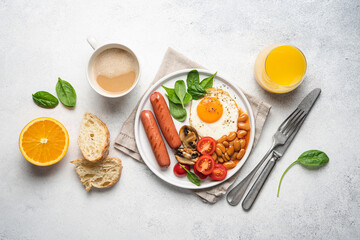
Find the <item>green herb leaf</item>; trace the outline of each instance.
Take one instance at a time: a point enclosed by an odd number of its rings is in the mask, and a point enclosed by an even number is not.
[[[169,101],[169,107],[170,113],[174,118],[175,119],[181,122],[185,121],[187,114],[186,110],[179,104],[176,104],[171,101]]]
[[[183,101],[186,93],[186,89],[185,82],[183,80],[179,80],[175,82],[175,88],[174,88],[176,96],[178,97],[180,101],[183,108],[184,108],[184,103]]]
[[[183,102],[185,104],[189,103],[192,99],[192,96],[187,92],[186,91],[185,96]]]
[[[300,155],[300,156],[297,161],[298,162],[303,165],[305,166],[314,167],[318,167],[323,165],[329,161],[329,159],[327,155],[323,152],[318,150],[309,150]]]
[[[187,84],[188,88],[193,85],[198,85],[199,83],[199,72],[197,70],[193,70],[189,72],[187,76]]]
[[[212,87],[213,85],[213,80],[214,76],[218,73],[216,71],[216,73],[209,77],[204,79],[200,82],[200,86],[204,88],[202,89],[207,89]]]
[[[197,70],[193,70],[189,72],[187,76],[187,87],[188,87],[187,91],[192,97],[192,99],[196,100],[202,97],[207,93],[205,89],[200,85],[199,80],[199,74]],[[206,85],[208,85],[204,83],[206,82],[203,83]]]
[[[58,81],[56,87],[56,92],[58,97],[62,104],[68,107],[74,107],[76,103],[76,93],[74,89],[71,84],[66,81],[65,81],[60,78],[58,78]]]
[[[56,97],[49,93],[45,91],[39,91],[34,94],[32,94],[32,97],[35,103],[39,106],[45,108],[53,108],[57,106],[58,104],[58,100]]]
[[[192,85],[189,87],[188,85],[188,92],[192,97],[192,99],[196,100],[202,97],[207,93],[205,89],[198,84],[199,85]]]
[[[170,101],[176,104],[181,104],[181,102],[177,96],[176,97],[175,90],[172,88],[168,88],[162,85],[162,87],[166,90],[167,94],[168,95],[166,95],[169,100]],[[191,95],[190,94],[186,92],[185,95],[183,102],[185,104],[189,103],[192,99]]]
[[[329,160],[328,156],[323,152],[318,150],[310,150],[301,154],[299,158],[290,165],[284,172],[281,177],[278,188],[277,196],[279,197],[280,185],[281,187],[282,180],[285,174],[294,164],[299,163],[303,165],[303,166],[312,167],[318,167],[322,166],[328,162]]]
[[[198,186],[200,186],[201,182],[201,179],[194,173],[193,173],[187,169],[181,164],[179,162],[179,164],[187,173],[187,177],[189,180],[189,181]]]
[[[175,90],[172,88],[168,88],[162,85],[162,87],[166,90],[167,94],[168,95],[166,95],[169,100],[170,101],[176,104],[181,104],[181,102],[177,96],[176,97]]]

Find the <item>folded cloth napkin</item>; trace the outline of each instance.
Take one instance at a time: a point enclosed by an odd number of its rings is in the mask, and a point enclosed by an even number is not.
[[[137,148],[134,136],[134,129],[135,117],[139,102],[138,104],[124,123],[119,134],[116,139],[114,147],[138,161],[143,162]],[[169,48],[165,55],[162,63],[153,82],[152,83],[171,73],[179,70],[192,68],[203,69],[205,68],[194,62],[178,52],[170,48]],[[256,145],[262,130],[264,124],[271,107],[270,105],[251,95],[244,93],[249,101],[252,108],[255,120],[255,137],[254,146]],[[236,174],[226,181],[216,186],[206,189],[192,190],[195,194],[202,198],[204,202],[215,203],[222,196],[226,193],[227,189],[232,185],[239,175],[240,171],[239,170]]]

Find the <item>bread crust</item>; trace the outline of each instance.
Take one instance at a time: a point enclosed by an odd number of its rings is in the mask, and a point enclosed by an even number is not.
[[[121,176],[122,168],[123,168],[122,163],[120,159],[115,157],[108,157],[96,162],[89,161],[84,158],[74,160],[69,163],[76,165],[75,170],[79,177],[81,182],[85,187],[87,192],[89,192],[92,187],[99,188],[108,188],[112,186],[116,183],[117,183]],[[85,179],[82,175],[81,169],[82,170],[84,170],[84,165],[85,166],[87,166],[85,168],[101,168],[103,163],[107,161],[114,161],[114,165],[115,164],[119,167],[119,171],[116,172],[116,175],[114,179],[110,182],[105,185],[96,184],[96,182],[89,180]],[[105,174],[104,176],[101,177],[105,177]]]
[[[86,111],[82,120],[81,126],[80,129],[80,133],[77,141],[80,149],[85,159],[95,162],[107,157],[109,153],[110,139],[110,133],[105,123],[95,115]],[[86,146],[86,142],[84,142],[83,130],[86,128],[85,123],[88,117],[95,119],[98,122],[101,127],[101,131],[105,136],[105,140],[99,147],[101,153],[97,156],[90,156],[92,157],[87,156],[85,146]]]

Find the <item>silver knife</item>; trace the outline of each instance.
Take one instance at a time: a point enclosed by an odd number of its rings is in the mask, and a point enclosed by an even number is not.
[[[306,118],[305,116],[302,120],[294,132],[287,140],[284,145],[277,146],[271,153],[271,157],[262,171],[255,182],[243,201],[242,206],[244,210],[249,210],[255,201],[257,196],[269,175],[276,163],[284,154],[293,140]],[[316,88],[306,96],[306,98],[299,104],[298,108],[302,109],[306,113],[306,117],[319,96],[322,89]]]

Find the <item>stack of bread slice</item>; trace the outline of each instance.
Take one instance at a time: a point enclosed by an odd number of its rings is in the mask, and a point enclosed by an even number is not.
[[[121,176],[122,164],[120,159],[113,157],[108,157],[110,141],[110,134],[106,124],[101,121],[98,117],[88,112],[85,112],[81,125],[79,138],[78,139],[78,144],[84,157],[70,162],[76,165],[75,169],[80,178],[80,180],[86,188],[86,192],[90,190],[92,186],[98,188],[106,188],[115,184]]]

